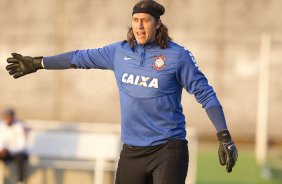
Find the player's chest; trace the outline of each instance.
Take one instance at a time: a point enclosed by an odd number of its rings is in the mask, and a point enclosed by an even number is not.
[[[174,75],[175,73],[176,68],[177,64],[177,54],[173,52],[169,52],[151,51],[137,53],[129,52],[124,52],[120,51],[116,54],[115,58],[115,62],[114,63],[116,72],[120,74],[121,75],[124,73],[133,73],[154,77],[161,77],[164,75]]]
[[[157,94],[169,92],[170,93],[175,90],[176,85],[176,81],[175,72],[177,64],[177,54],[173,52],[167,52],[147,51],[149,52],[134,53],[128,52],[130,53],[123,52],[117,53],[115,57],[115,61],[114,65],[115,71],[115,75],[120,88],[133,91],[131,90],[137,91],[148,92],[147,96],[155,95]]]

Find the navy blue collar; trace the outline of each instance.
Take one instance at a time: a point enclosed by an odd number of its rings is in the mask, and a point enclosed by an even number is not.
[[[138,44],[136,40],[134,42],[134,50],[138,52],[141,51],[141,52],[145,50],[145,49],[148,50],[146,49],[151,49],[157,47],[156,43],[155,42],[155,41],[150,42],[145,44]]]

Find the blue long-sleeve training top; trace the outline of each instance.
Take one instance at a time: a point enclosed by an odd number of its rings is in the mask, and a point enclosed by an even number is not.
[[[199,69],[191,52],[173,42],[169,42],[167,48],[162,49],[154,43],[150,43],[145,45],[140,45],[135,42],[135,46],[132,50],[127,41],[122,41],[96,49],[78,50],[51,57],[44,57],[43,62],[45,69],[66,69],[72,67],[86,69],[104,69],[113,70],[119,90],[121,114],[121,133],[122,141],[126,144],[134,146],[151,146],[160,144],[172,139],[186,140],[185,121],[181,103],[182,89],[185,88],[188,93],[193,94],[198,102],[207,110],[208,114],[218,131],[226,128],[226,124],[221,106],[212,87],[208,83],[207,79]]]

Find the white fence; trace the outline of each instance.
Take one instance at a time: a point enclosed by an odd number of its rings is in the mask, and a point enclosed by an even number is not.
[[[104,184],[104,173],[107,171],[111,171],[114,178],[121,147],[120,136],[120,124],[98,123],[69,123],[52,121],[32,120],[28,120],[26,124],[29,129],[28,141],[28,150],[30,155],[29,162],[29,167],[42,168],[65,169],[84,170],[93,171],[93,184]],[[197,133],[193,128],[187,129],[189,145],[189,155],[190,159],[188,176],[185,184],[196,184],[196,172],[197,146],[198,142],[197,137]],[[0,170],[2,174],[4,170]],[[0,176],[0,184],[2,180]]]

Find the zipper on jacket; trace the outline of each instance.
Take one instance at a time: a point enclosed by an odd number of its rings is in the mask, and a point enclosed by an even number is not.
[[[142,66],[143,68],[145,61],[145,55],[146,49],[146,45],[144,45],[143,50],[143,52],[141,54],[141,61],[140,66]]]

